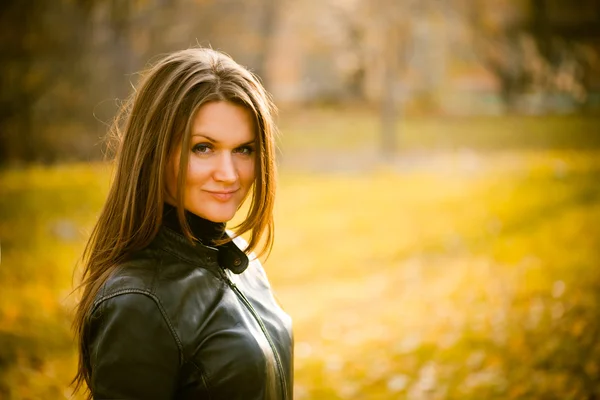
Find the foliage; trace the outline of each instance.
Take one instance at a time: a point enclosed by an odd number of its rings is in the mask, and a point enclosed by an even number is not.
[[[295,390],[297,399],[517,399],[524,398],[569,399],[592,398],[600,396],[600,278],[597,272],[600,248],[599,150],[585,134],[564,135],[553,126],[564,122],[573,128],[588,121],[512,119],[512,123],[548,133],[545,146],[519,146],[524,136],[506,134],[498,143],[504,151],[456,151],[451,145],[436,153],[428,132],[450,130],[456,143],[472,143],[473,138],[498,131],[499,120],[465,120],[424,129],[423,143],[413,131],[415,155],[401,157],[399,163],[375,164],[354,174],[337,170],[310,172],[291,161],[293,154],[322,146],[332,166],[343,153],[340,146],[298,124],[300,115],[294,124],[285,125],[282,146],[285,154],[276,214],[277,240],[266,267],[278,298],[295,320]],[[71,295],[73,267],[108,188],[109,168],[104,164],[28,168],[0,171],[0,231],[2,255],[0,277],[0,399],[49,399],[69,397],[68,383],[74,373],[75,353],[68,326],[75,297]],[[314,114],[309,120],[340,127],[346,118],[359,126],[348,135],[361,135],[360,119],[349,117],[325,120]],[[359,138],[349,150],[361,150]]]
[[[598,79],[600,68],[598,1],[530,0],[483,1],[439,0],[300,0],[292,2],[273,0],[147,0],[125,1],[91,0],[57,0],[50,2],[30,0],[3,0],[0,5],[0,165],[100,160],[102,147],[97,145],[120,105],[138,81],[138,73],[165,53],[199,45],[222,50],[259,75],[278,104],[357,104],[381,108],[382,135],[388,142],[385,149],[394,152],[394,119],[397,114],[486,114],[510,111],[532,114],[598,112]]]

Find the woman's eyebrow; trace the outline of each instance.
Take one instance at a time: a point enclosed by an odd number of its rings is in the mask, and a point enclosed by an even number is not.
[[[204,134],[200,133],[195,133],[191,135],[193,136],[191,137],[201,137],[206,139],[210,142],[216,144],[220,143],[219,141]],[[255,143],[256,139],[252,139],[252,140],[240,144],[239,146],[243,146],[250,145]]]
[[[215,143],[219,143],[219,141],[215,139],[211,138],[211,137],[201,133],[195,133],[191,135],[193,136],[191,137],[202,137],[206,139],[211,142]]]

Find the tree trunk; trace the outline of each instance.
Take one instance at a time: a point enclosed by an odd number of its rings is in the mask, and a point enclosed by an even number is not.
[[[269,90],[271,88],[267,71],[267,67],[270,51],[272,38],[274,34],[278,16],[278,0],[262,0],[262,7],[260,8],[261,16],[260,21],[259,38],[261,47],[256,56],[255,72],[261,79],[265,87]]]
[[[383,158],[388,160],[392,158],[397,150],[396,126],[397,112],[397,98],[396,87],[398,64],[399,47],[397,29],[393,21],[388,21],[386,28],[386,35],[387,41],[385,45],[384,61],[382,77],[382,86],[380,110],[381,136],[381,149]]]

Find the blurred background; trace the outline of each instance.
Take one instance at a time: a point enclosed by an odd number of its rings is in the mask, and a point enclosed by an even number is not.
[[[279,300],[295,321],[295,398],[305,399],[600,399],[600,0],[280,0],[2,0],[0,10],[0,399],[68,399],[77,358],[69,325],[76,296],[71,294],[77,260],[107,193],[112,165],[104,159],[104,137],[117,109],[137,82],[138,72],[167,52],[199,45],[222,50],[259,75],[279,107],[280,182],[276,212],[277,237],[273,253],[264,263]]]

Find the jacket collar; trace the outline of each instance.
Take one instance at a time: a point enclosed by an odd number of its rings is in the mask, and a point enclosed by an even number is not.
[[[207,246],[197,241],[191,242],[183,235],[165,226],[161,226],[157,235],[153,242],[154,245],[162,249],[195,266],[200,266],[212,269],[225,268],[231,270],[234,274],[239,274],[245,271],[249,264],[249,260],[246,254],[232,241],[217,247]]]

